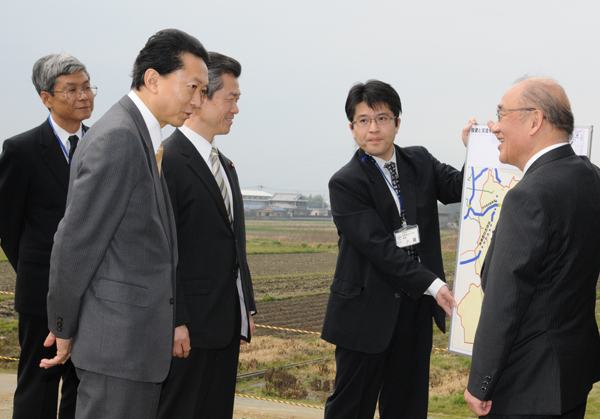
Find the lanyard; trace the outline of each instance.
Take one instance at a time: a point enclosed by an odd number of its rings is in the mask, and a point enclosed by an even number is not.
[[[69,154],[67,151],[65,146],[58,135],[52,123],[51,117],[49,114],[48,119],[48,120],[55,135],[67,159],[70,166],[71,160],[70,158],[69,160]],[[85,131],[82,126],[81,130],[82,134],[82,139],[85,134]]]
[[[394,192],[398,198],[400,204],[401,218],[401,219],[403,223],[403,227],[407,227],[405,212],[403,206],[401,194],[398,193],[398,192],[384,173],[382,169],[372,156],[367,156],[363,157],[363,162],[368,158],[375,164],[388,184]]]

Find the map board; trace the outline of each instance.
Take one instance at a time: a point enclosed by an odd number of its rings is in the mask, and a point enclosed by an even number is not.
[[[455,273],[453,292],[458,305],[454,309],[451,317],[448,352],[462,355],[471,356],[473,343],[479,319],[483,297],[480,279],[481,266],[485,258],[492,236],[501,213],[503,199],[508,191],[520,181],[522,173],[518,168],[501,163],[499,159],[498,140],[487,126],[476,125],[471,128],[469,139],[465,167]],[[577,126],[574,131],[571,141],[571,145],[577,154],[590,156],[593,126],[581,127]]]

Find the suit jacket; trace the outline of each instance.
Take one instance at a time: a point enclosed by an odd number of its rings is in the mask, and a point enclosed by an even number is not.
[[[462,173],[438,161],[423,147],[395,147],[401,192],[408,225],[419,225],[421,243],[416,246],[422,262],[417,262],[402,249],[397,247],[392,233],[402,225],[396,204],[381,173],[375,165],[360,148],[350,161],[331,178],[329,185],[332,213],[339,235],[339,253],[323,328],[322,339],[348,349],[368,353],[379,353],[386,349],[391,339],[400,307],[402,292],[416,301],[425,297],[438,326],[445,331],[445,314],[433,298],[423,294],[437,277],[445,281],[441,252],[437,201],[452,203],[461,200]]]
[[[177,325],[187,323],[192,347],[206,349],[220,349],[226,347],[240,330],[235,330],[235,322],[240,304],[236,282],[239,268],[246,311],[256,312],[256,308],[251,279],[246,256],[246,244],[243,201],[237,175],[232,162],[219,152],[221,165],[227,176],[232,190],[234,217],[234,229],[230,224],[222,195],[213,175],[197,149],[181,131],[177,130],[164,143],[163,166],[176,221],[179,253],[178,280],[184,293],[186,313],[183,306],[178,306]]]
[[[65,216],[59,224],[51,257],[48,305],[49,328],[58,338],[73,338],[72,359],[76,367],[92,372],[136,381],[161,382],[167,375],[172,355],[174,319],[175,273],[177,260],[176,233],[164,177],[160,178],[149,133],[141,114],[129,97],[125,96],[101,118],[80,142],[72,163]]]
[[[65,212],[69,175],[69,166],[58,140],[48,120],[39,126],[6,140],[3,144],[3,151],[0,157],[0,234],[1,246],[17,275],[15,305],[15,310],[20,313],[46,317],[46,301],[51,250],[56,229]]]
[[[481,315],[474,343],[472,364],[468,390],[479,399],[493,401],[491,414],[558,415],[572,409],[585,401],[593,383],[600,379],[600,338],[595,318],[596,284],[600,270],[597,245],[600,231],[600,171],[585,158],[577,157],[570,146],[563,146],[546,153],[533,163],[523,178],[505,197],[501,214],[486,257],[482,274],[482,286],[485,292]]]

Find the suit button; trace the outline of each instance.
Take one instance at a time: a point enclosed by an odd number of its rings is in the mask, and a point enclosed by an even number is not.
[[[170,298],[169,302],[171,303],[169,304],[174,304],[174,298]]]
[[[61,326],[57,326],[57,331],[60,332],[62,331],[62,327]]]
[[[398,298],[396,299],[401,298],[401,295],[399,293],[395,293],[395,298]]]
[[[58,322],[62,322],[64,320],[60,317],[58,317],[57,320]]]
[[[490,379],[491,381],[491,377],[489,375],[484,378],[489,381]]]
[[[484,381],[483,384],[484,386],[488,386],[489,384],[489,382],[488,381]]]
[[[481,391],[485,393],[487,391],[487,387],[483,387],[482,386]]]

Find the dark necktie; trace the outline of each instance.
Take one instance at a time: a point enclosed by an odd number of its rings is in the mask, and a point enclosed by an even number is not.
[[[400,198],[401,194],[399,182],[399,178],[396,169],[396,164],[393,162],[387,162],[384,166],[390,173],[393,187]],[[417,249],[413,246],[409,246],[403,248],[414,260],[419,260]],[[402,205],[402,201],[399,199],[401,207],[401,220],[404,227],[406,224],[406,218],[404,210]]]
[[[76,135],[72,135],[70,136],[69,136],[68,140],[70,144],[69,157],[69,163],[71,162],[76,149],[79,139],[80,138]]]

